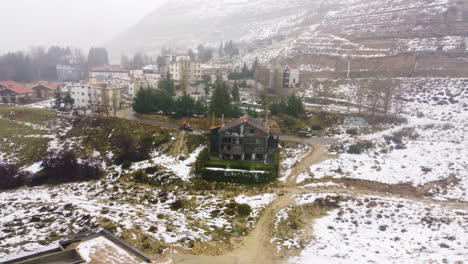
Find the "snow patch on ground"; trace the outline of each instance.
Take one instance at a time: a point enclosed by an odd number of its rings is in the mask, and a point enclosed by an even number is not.
[[[401,199],[370,197],[360,197],[339,203],[341,208],[330,212],[327,216],[315,221],[313,225],[315,240],[307,246],[299,256],[290,259],[290,264],[306,264],[321,260],[326,261],[321,263],[385,263],[461,263],[468,260],[468,244],[465,235],[468,231],[467,210],[458,210],[436,205]]]

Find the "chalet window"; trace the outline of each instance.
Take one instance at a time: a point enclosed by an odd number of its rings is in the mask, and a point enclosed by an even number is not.
[[[222,140],[222,143],[231,143],[232,141],[231,142],[231,138],[227,137],[224,137]]]
[[[251,128],[249,128],[248,131],[248,133],[253,134],[255,133],[255,129]]]

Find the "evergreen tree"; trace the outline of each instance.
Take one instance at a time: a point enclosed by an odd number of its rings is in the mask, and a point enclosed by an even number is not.
[[[246,63],[244,63],[244,64],[241,71],[242,75],[242,76],[244,79],[248,79],[250,76],[250,71]]]
[[[203,81],[205,88],[204,86],[205,95],[208,96],[211,89],[211,83],[212,79],[210,75],[208,74],[204,74],[202,77]]]
[[[159,89],[160,89],[168,94],[168,95],[173,96],[175,92],[175,86],[174,82],[171,77],[171,73],[167,72],[166,77],[160,80],[158,84]]]
[[[154,103],[155,96],[153,91],[149,89],[145,88],[140,88],[134,100],[133,108],[135,112],[140,113],[144,113],[146,114],[154,112],[155,109],[153,105]]]
[[[108,53],[106,49],[105,48],[93,47],[92,47],[89,52],[88,57],[88,63],[89,67],[93,67],[98,66],[108,65],[109,63]]]
[[[192,49],[189,49],[188,52],[188,56],[189,56],[191,61],[195,61],[196,59],[196,55]]]
[[[192,99],[189,95],[185,95],[177,98],[175,102],[174,109],[176,116],[181,117],[193,117],[195,113],[196,108],[196,104],[194,99]]]
[[[232,98],[234,102],[239,102],[240,100],[240,95],[238,82],[236,81],[234,84],[232,91]]]
[[[251,71],[250,72],[250,76],[248,77],[253,78],[254,78],[258,67],[259,63],[258,57],[256,57],[252,65]]]
[[[213,92],[211,100],[210,111],[214,113],[216,114],[214,115],[220,116],[223,114],[227,116],[231,114],[232,110],[231,101],[231,97],[226,83],[224,82],[219,78],[216,82],[216,86]]]
[[[302,114],[304,113],[304,106],[302,101],[301,98],[294,94],[290,96],[289,97],[287,103],[287,114],[294,117],[298,117]]]

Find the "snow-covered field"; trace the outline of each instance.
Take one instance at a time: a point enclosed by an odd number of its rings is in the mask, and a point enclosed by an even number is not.
[[[324,263],[343,264],[354,263],[358,264],[365,263],[464,263],[468,260],[468,239],[466,235],[468,231],[468,220],[465,210],[452,209],[448,207],[401,199],[359,196],[340,203],[340,208],[329,212],[327,216],[315,221],[313,227],[315,239],[302,252],[300,256],[291,258],[289,262],[293,264]]]
[[[189,241],[209,241],[213,238],[208,231],[214,228],[221,228],[226,232],[235,232],[235,227],[232,223],[232,217],[225,215],[223,211],[229,202],[221,193],[215,194],[195,195],[181,191],[169,191],[124,185],[118,182],[100,181],[98,182],[68,184],[51,187],[38,187],[30,189],[21,189],[14,191],[0,192],[0,223],[2,227],[0,231],[0,258],[7,255],[33,251],[44,248],[55,240],[87,228],[96,228],[105,219],[109,220],[116,225],[117,235],[121,235],[125,230],[137,228],[153,238],[168,243],[177,243],[183,245]],[[249,204],[252,208],[250,228],[253,226],[261,211],[277,197],[273,194],[264,194],[255,196],[240,195],[234,199],[239,203]],[[176,200],[187,201],[181,210],[175,210],[172,206]]]
[[[360,140],[367,140],[373,142],[374,147],[360,155],[341,153],[340,158],[326,161],[313,166],[298,177],[298,183],[310,178],[319,178],[330,176],[337,178],[356,178],[392,184],[407,183],[418,186],[448,178],[452,176],[458,179],[459,183],[437,194],[438,198],[456,199],[468,201],[468,140],[466,133],[468,126],[468,79],[404,79],[402,85],[407,88],[409,101],[405,104],[404,113],[408,120],[407,124],[390,128],[384,131],[359,137],[346,144],[348,146]],[[403,143],[395,143],[389,137],[400,131],[413,131],[402,137]]]

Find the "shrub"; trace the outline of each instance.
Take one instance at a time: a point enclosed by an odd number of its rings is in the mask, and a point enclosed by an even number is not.
[[[252,209],[250,205],[246,204],[239,204],[237,209],[238,213],[240,216],[244,216],[245,217],[250,215],[252,211]]]
[[[30,176],[29,173],[25,172],[19,172],[18,168],[12,165],[8,164],[0,164],[0,173],[1,177],[0,186],[0,190],[3,189],[12,189],[20,187],[26,185],[27,178]]]
[[[177,199],[177,200],[172,203],[171,202],[170,208],[173,210],[177,211],[183,208],[183,201],[179,199]]]
[[[122,169],[129,169],[131,167],[132,163],[130,161],[126,160],[125,159],[122,163]]]
[[[298,121],[294,118],[290,116],[285,116],[283,120],[283,121],[287,128],[291,129],[295,129],[297,127]]]
[[[88,160],[79,164],[75,154],[73,151],[63,151],[58,153],[53,152],[49,152],[44,160],[43,159],[42,166],[43,170],[36,174],[28,183],[29,186],[36,186],[44,184],[56,184],[81,181],[96,180],[100,178],[103,174],[98,163],[91,160]]]
[[[361,154],[363,150],[361,146],[357,144],[353,145],[350,145],[348,149],[347,153],[352,154]]]
[[[356,128],[350,128],[352,129],[347,129],[346,132],[348,134],[354,136],[358,135],[358,129]]]
[[[133,176],[133,179],[137,182],[143,182],[145,177],[146,177],[145,173],[141,170],[139,170],[135,172]]]

